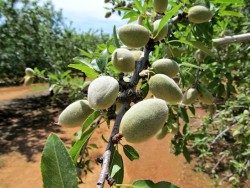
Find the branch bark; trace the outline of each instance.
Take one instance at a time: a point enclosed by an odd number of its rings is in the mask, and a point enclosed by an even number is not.
[[[112,130],[106,150],[103,155],[103,162],[102,167],[98,181],[96,188],[103,188],[105,180],[106,180],[110,172],[109,171],[109,166],[111,154],[111,152],[113,148],[115,143],[112,141],[114,136],[119,133],[120,124],[123,116],[130,107],[130,101],[129,97],[127,101],[123,101],[122,106],[116,117],[116,119]],[[130,81],[131,85],[132,88],[128,88],[128,89],[132,89],[134,92],[139,81],[139,74],[143,69],[149,57],[149,53],[151,52],[154,45],[153,41],[149,41],[149,42],[144,48],[144,52],[142,56],[139,61],[136,62],[136,65],[135,70],[132,77]],[[124,94],[126,94],[126,91],[123,91]]]
[[[233,43],[238,42],[249,42],[250,40],[250,33],[245,33],[247,34],[242,34],[230,36],[226,36],[223,38],[219,38],[211,40],[216,44],[214,45],[221,45]]]

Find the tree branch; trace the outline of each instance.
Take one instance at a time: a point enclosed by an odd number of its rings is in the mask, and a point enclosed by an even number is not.
[[[102,167],[98,181],[97,186],[97,188],[103,188],[105,180],[106,179],[108,178],[109,174],[109,166],[111,154],[111,152],[114,146],[115,142],[114,143],[113,138],[116,134],[120,133],[119,132],[120,125],[122,118],[128,109],[130,108],[131,98],[128,97],[126,101],[122,101],[122,106],[116,117],[116,118],[112,131],[110,135],[109,142],[107,146],[106,150],[103,155],[103,162]],[[132,77],[130,81],[131,85],[130,83],[131,88],[129,88],[122,93],[122,94],[126,94],[128,90],[131,90],[135,92],[136,86],[138,84],[139,80],[139,74],[143,69],[149,57],[149,53],[153,50],[154,43],[151,39],[146,46],[144,48],[144,52],[139,61],[136,62],[136,66]]]
[[[233,43],[238,42],[249,42],[250,40],[250,33],[245,33],[247,34],[242,34],[230,36],[226,36],[223,38],[219,38],[211,40],[216,44],[214,45],[221,45]]]

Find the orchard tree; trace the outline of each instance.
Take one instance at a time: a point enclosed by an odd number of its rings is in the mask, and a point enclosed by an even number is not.
[[[72,62],[72,57],[79,55],[79,49],[94,51],[96,48],[96,43],[102,43],[106,41],[109,36],[102,33],[102,31],[96,32],[91,30],[85,33],[77,33],[74,28],[67,26],[64,22],[62,11],[55,10],[54,5],[50,2],[41,3],[37,0],[33,1],[27,0],[23,1],[19,0],[14,0],[10,1],[6,0],[1,0],[0,3],[0,54],[0,75],[2,84],[20,84],[20,80],[23,76],[24,71],[26,67],[34,68],[36,67],[40,70],[45,70],[51,73],[51,79],[53,83],[55,78],[60,79],[60,75],[68,69],[67,65]]]
[[[227,130],[220,129],[216,135],[206,135],[208,125],[201,127],[201,132],[193,132],[190,122],[189,112],[195,115],[195,103],[199,103],[211,111],[210,123],[212,123],[214,110],[230,104],[225,102],[230,100],[233,96],[239,97],[239,92],[244,90],[245,94],[249,94],[249,89],[240,89],[244,84],[249,83],[249,60],[245,57],[240,60],[240,69],[244,70],[243,74],[247,76],[247,81],[237,81],[236,61],[224,62],[229,59],[230,45],[226,49],[219,45],[223,43],[244,42],[249,41],[249,34],[216,39],[221,33],[221,37],[226,36],[227,27],[233,32],[237,30],[236,23],[245,23],[246,9],[249,5],[244,6],[244,1],[238,0],[227,2],[218,0],[212,1],[199,1],[195,2],[187,1],[148,0],[120,1],[105,1],[114,4],[113,12],[118,11],[124,19],[129,19],[128,24],[113,30],[113,37],[104,44],[99,44],[95,53],[91,53],[86,50],[81,50],[84,58],[75,57],[76,63],[67,66],[82,71],[89,79],[87,90],[82,97],[70,104],[59,116],[58,125],[65,127],[82,127],[77,134],[78,139],[74,142],[68,151],[61,140],[54,134],[50,135],[45,145],[42,157],[41,169],[43,177],[44,187],[77,187],[77,175],[80,179],[81,170],[87,170],[89,162],[83,159],[88,151],[88,142],[96,128],[105,120],[108,125],[113,124],[105,152],[97,160],[102,166],[96,187],[100,188],[104,186],[105,182],[114,187],[178,187],[167,181],[155,182],[148,180],[138,180],[129,185],[122,184],[124,172],[123,160],[120,153],[122,147],[125,154],[130,160],[139,160],[139,154],[136,149],[127,144],[122,144],[122,138],[128,143],[142,143],[155,136],[160,140],[171,132],[174,136],[171,142],[174,148],[174,155],[183,154],[187,161],[191,161],[190,151],[194,148],[201,152],[200,157],[209,156],[216,141],[222,137],[231,127]],[[247,177],[249,165],[249,142],[250,134],[247,126],[249,114],[249,97],[243,96],[242,109],[237,114],[241,119],[240,131],[244,131],[243,142],[234,142],[234,146],[244,153],[235,157],[231,167],[233,175],[226,177],[235,186],[240,185],[238,180],[243,180],[234,175]],[[223,21],[220,17],[232,15],[235,22]],[[243,32],[249,30],[249,25],[239,26]],[[233,157],[234,153],[227,151],[227,156]],[[243,44],[239,44],[244,48],[249,52],[249,48]],[[216,173],[219,162],[212,170]],[[237,165],[239,173],[235,171]],[[242,110],[245,115],[241,115]],[[243,168],[239,169],[242,164]]]

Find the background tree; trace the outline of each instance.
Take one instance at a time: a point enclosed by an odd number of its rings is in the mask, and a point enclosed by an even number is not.
[[[56,74],[66,70],[68,64],[72,62],[72,58],[76,56],[79,52],[78,48],[92,50],[93,52],[96,48],[96,43],[101,43],[107,40],[108,35],[103,34],[102,31],[90,31],[86,33],[77,33],[74,28],[72,28],[64,23],[62,12],[56,10],[51,2],[47,2],[42,4],[38,1],[31,1],[27,0],[23,1],[19,0],[14,1],[0,0],[0,46],[1,50],[0,63],[0,70],[1,84],[20,84],[20,80],[24,75],[24,71],[26,67],[37,68],[41,70],[46,70]]]

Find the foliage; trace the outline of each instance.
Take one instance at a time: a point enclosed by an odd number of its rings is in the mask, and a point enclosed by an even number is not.
[[[119,128],[122,118],[132,104],[151,97],[149,80],[155,73],[151,66],[154,61],[164,58],[170,58],[177,62],[180,70],[173,80],[183,93],[190,88],[195,88],[198,92],[198,97],[192,105],[185,105],[181,103],[174,104],[165,99],[168,103],[169,113],[168,118],[163,127],[175,135],[171,141],[175,155],[183,154],[189,163],[195,155],[199,158],[200,166],[215,177],[221,176],[220,166],[224,159],[223,171],[230,172],[223,180],[228,180],[234,186],[242,186],[247,177],[249,170],[249,92],[249,48],[249,44],[228,44],[224,46],[217,45],[212,39],[222,37],[229,33],[234,34],[249,32],[249,16],[248,11],[250,6],[249,2],[241,0],[229,1],[216,0],[212,1],[185,1],[185,5],[182,1],[169,1],[169,5],[164,14],[158,14],[154,11],[152,0],[144,1],[140,0],[128,1],[110,1],[114,6],[111,11],[118,11],[123,19],[128,19],[128,23],[140,20],[138,23],[152,33],[154,32],[153,23],[156,19],[161,19],[156,33],[160,33],[166,24],[168,25],[168,34],[162,40],[155,42],[153,36],[144,47],[143,56],[136,62],[135,71],[131,73],[121,73],[113,66],[111,57],[114,51],[122,45],[117,35],[116,26],[112,37],[106,43],[98,44],[96,50],[92,53],[86,49],[80,49],[81,57],[74,58],[75,63],[67,66],[79,71],[91,80],[104,75],[112,76],[118,80],[120,87],[116,102],[106,109],[96,111],[83,123],[81,135],[69,152],[76,166],[78,159],[83,157],[81,151],[85,150],[88,141],[97,126],[101,124],[101,118],[109,125],[114,122],[114,126],[110,133],[110,139],[102,139],[107,142],[107,148],[102,157],[98,158],[98,162],[103,163],[97,187],[103,187],[105,179],[112,186],[122,186],[124,171],[124,166],[120,148],[123,147],[123,151],[130,160],[139,159],[139,154],[132,146],[122,143]],[[205,4],[213,13],[213,18],[209,22],[198,24],[190,23],[187,18],[188,9],[197,4]],[[203,125],[193,130],[191,118],[195,115],[195,108],[197,103],[210,111],[210,115],[204,121]],[[173,183],[161,182],[155,183],[150,180],[141,180],[133,183],[133,187],[158,187],[162,186],[176,187]],[[67,83],[69,90],[75,83],[68,80],[69,71],[59,81]],[[203,60],[195,58],[195,53],[198,48],[206,54]],[[214,103],[209,105],[201,99],[209,94]],[[211,158],[218,161],[213,167],[205,166]],[[78,97],[87,95],[75,95]]]
[[[249,119],[249,105],[250,101],[249,94],[249,89],[248,92],[240,94],[236,98],[231,98],[222,106],[218,110],[214,117],[210,116],[204,119],[202,126],[198,130],[193,132],[192,136],[193,138],[192,148],[199,158],[198,164],[200,169],[209,174],[218,181],[222,178],[226,177],[234,187],[240,187],[244,185],[244,181],[248,178],[248,174],[250,151],[250,147],[249,142],[250,138]],[[213,162],[209,160],[213,155],[215,160]]]
[[[86,33],[78,34],[75,30],[64,23],[62,12],[56,10],[51,2],[47,2],[42,5],[38,0],[34,1],[27,0],[23,1],[18,0],[14,1],[0,0],[0,46],[1,50],[0,63],[0,70],[1,84],[6,84],[10,83],[15,84],[19,84],[21,76],[23,78],[25,68],[28,67],[34,68],[36,67],[40,70],[45,70],[50,72],[51,74],[58,75],[67,70],[67,65],[72,62],[72,58],[78,54],[79,52],[78,48],[85,49],[91,51],[96,50],[95,43],[101,43],[107,40],[107,36],[102,33],[90,31]]]

